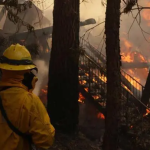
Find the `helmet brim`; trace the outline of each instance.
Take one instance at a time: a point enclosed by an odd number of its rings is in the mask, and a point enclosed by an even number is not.
[[[0,63],[0,69],[9,70],[13,71],[17,71],[28,70],[36,68],[36,66],[34,65],[12,65],[4,63]]]

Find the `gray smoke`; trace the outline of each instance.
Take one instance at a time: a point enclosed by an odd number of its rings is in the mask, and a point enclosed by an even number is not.
[[[38,75],[37,73],[38,80],[36,84],[36,86],[33,92],[35,94],[39,96],[40,92],[40,91],[43,87],[47,85],[48,79],[48,67],[45,61],[43,60],[36,60],[33,62],[37,65],[38,71]]]

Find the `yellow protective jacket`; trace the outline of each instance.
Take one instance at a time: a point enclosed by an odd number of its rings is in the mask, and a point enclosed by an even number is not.
[[[0,91],[0,97],[1,95],[3,105],[9,119],[14,126],[18,128],[21,132],[30,134],[32,136],[32,140],[36,147],[43,149],[47,149],[50,148],[53,143],[54,139],[55,130],[53,126],[51,125],[49,117],[45,108],[40,99],[32,93],[28,92],[27,87],[22,84],[21,82],[23,77],[22,74],[18,72],[17,76],[16,78],[16,74],[11,73],[7,74],[4,71],[5,77],[4,74],[2,80],[0,83],[0,90],[4,87],[10,87],[8,88]],[[29,150],[29,146],[28,141],[19,136],[10,129],[5,120],[2,116],[0,111],[0,150]]]

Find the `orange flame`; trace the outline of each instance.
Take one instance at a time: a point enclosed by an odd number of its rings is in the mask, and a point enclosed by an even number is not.
[[[131,129],[134,127],[131,125],[130,128]]]
[[[46,49],[46,53],[49,53],[51,51],[48,49]]]
[[[44,104],[46,105],[47,103],[47,90],[48,86],[45,86],[42,90],[41,88],[41,92],[39,96],[41,100],[43,103]]]
[[[88,88],[84,88],[85,91],[88,92]]]
[[[120,55],[122,55],[122,61],[125,62],[133,62],[134,61],[131,55],[131,53],[124,53],[124,52]]]
[[[99,76],[99,80],[100,79],[104,82],[106,83],[107,81],[107,76],[106,78],[103,74],[102,76]]]
[[[97,118],[101,119],[105,119],[105,116],[101,113],[100,112],[97,114]]]
[[[129,70],[132,77],[135,79],[135,80],[131,79],[130,76],[128,76],[127,74],[124,75],[125,78],[131,83],[131,85],[133,85],[137,90],[142,90],[141,87],[139,84],[138,85],[136,81],[138,81],[140,83],[140,78],[134,76],[134,73],[131,73],[132,72],[132,70]],[[135,81],[135,80],[137,80]]]
[[[150,114],[150,109],[146,109],[146,114],[143,115],[144,117]]]
[[[93,95],[95,96],[92,96],[95,100],[100,98],[101,97],[97,95]]]
[[[85,97],[80,93],[79,92],[79,97],[78,102],[83,103],[84,103]]]

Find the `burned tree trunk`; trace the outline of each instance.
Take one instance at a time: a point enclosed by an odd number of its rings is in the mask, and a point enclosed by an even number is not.
[[[47,107],[51,120],[52,124],[57,128],[58,127],[66,131],[73,131],[78,123],[78,115],[79,111],[78,104],[78,98],[79,94],[78,91],[78,72],[79,50],[79,0],[54,0],[53,22],[52,45],[51,57],[50,61],[49,72],[48,95],[48,103]]]
[[[106,116],[106,120],[104,139],[104,150],[117,150],[118,142],[118,128],[119,124],[118,119],[120,107],[121,89],[121,85],[120,60],[121,59],[120,52],[119,30],[120,26],[120,4],[121,0],[107,0],[106,19],[105,27],[106,41],[106,53],[107,63],[106,61],[107,67],[107,97]]]
[[[150,96],[150,70],[146,81],[146,82],[142,95],[141,100],[146,106],[149,102]],[[144,114],[146,111],[146,107],[142,105],[140,105],[140,111]]]

